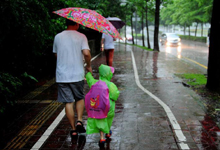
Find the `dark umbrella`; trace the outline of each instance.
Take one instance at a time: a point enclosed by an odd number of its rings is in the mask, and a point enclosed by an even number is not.
[[[110,21],[116,29],[121,29],[125,24],[122,20],[116,17],[107,17],[109,18],[105,18]]]

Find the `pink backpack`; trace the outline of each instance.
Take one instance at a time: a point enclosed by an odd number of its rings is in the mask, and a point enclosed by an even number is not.
[[[85,99],[85,105],[87,112],[89,118],[93,118],[100,119],[106,118],[110,108],[109,95],[109,90],[105,82],[100,80],[93,85],[92,84],[90,91],[86,94]]]

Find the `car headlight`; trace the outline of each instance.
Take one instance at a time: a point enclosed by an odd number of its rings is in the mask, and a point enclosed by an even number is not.
[[[166,44],[167,46],[171,45],[171,43],[167,41]]]

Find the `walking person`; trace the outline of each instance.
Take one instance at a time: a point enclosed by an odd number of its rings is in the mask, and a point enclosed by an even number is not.
[[[99,80],[95,79],[94,78],[91,73],[87,72],[86,77],[88,86],[93,90],[86,94],[86,107],[88,116],[87,123],[87,134],[89,134],[100,133],[100,137],[99,144],[100,148],[104,148],[105,147],[106,139],[104,138],[106,137],[108,141],[109,141],[112,134],[111,128],[115,114],[115,103],[117,100],[119,96],[119,91],[117,87],[114,83],[110,81],[112,78],[114,72],[114,68],[106,65],[101,64],[99,68]],[[97,106],[97,108],[101,109],[101,107],[105,100],[101,101],[101,99],[105,99],[104,91],[102,91],[103,86],[101,86],[101,84],[96,85],[96,83],[99,83],[99,81],[103,81],[107,86],[108,90],[108,96],[107,100],[108,100],[110,106],[106,117],[106,114],[104,113],[107,106],[107,104],[105,108],[101,114],[100,111],[96,110],[95,111],[88,106],[93,105]],[[96,94],[93,95],[89,93],[93,91],[95,91],[97,96],[93,96]],[[98,117],[94,115],[96,114],[100,113]],[[104,95],[99,94],[100,90],[103,94]],[[94,116],[90,115],[92,112]],[[100,116],[104,114],[105,117]],[[104,134],[106,134],[105,137],[104,137]]]
[[[91,56],[87,38],[84,34],[78,32],[79,24],[70,20],[66,19],[67,29],[56,35],[54,39],[53,50],[57,59],[56,70],[56,82],[58,86],[58,96],[57,101],[65,104],[65,112],[71,126],[70,137],[76,139],[80,133],[85,133],[86,131],[84,127],[82,118],[84,110],[85,105],[84,100],[84,91],[83,93],[84,85],[84,77],[85,73],[84,68],[84,59],[87,66],[85,68],[87,71],[92,73],[91,62]],[[74,107],[76,108],[77,116],[77,121],[75,125],[75,111]]]
[[[101,47],[101,51],[105,50],[103,51],[105,51],[106,59],[106,63],[108,66],[112,66],[113,64],[114,47],[114,42],[116,39],[111,36],[104,33],[102,34]]]

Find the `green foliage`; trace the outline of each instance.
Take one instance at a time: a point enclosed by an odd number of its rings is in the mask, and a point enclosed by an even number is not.
[[[134,44],[125,43],[128,45],[130,45],[135,46],[148,51],[153,51],[153,49],[150,49],[146,47]]]
[[[0,113],[3,113],[5,109],[8,105],[11,106],[13,106],[16,102],[16,96],[18,96],[22,89],[22,86],[28,85],[26,84],[31,81],[31,80],[35,82],[38,82],[38,80],[32,76],[27,73],[28,72],[23,73],[20,77],[16,77],[8,73],[2,72],[0,72],[0,97],[1,101],[0,102]],[[34,84],[32,82],[30,83]]]
[[[38,80],[34,77],[28,74],[27,73],[26,71],[22,76],[26,78],[30,78],[30,79],[35,81],[38,82]]]
[[[191,85],[192,86],[198,86],[205,85],[207,81],[207,79],[205,75],[201,74],[179,74],[181,75],[177,75],[180,76],[182,78],[186,79],[187,80],[187,84]]]
[[[201,42],[206,43],[206,37],[199,37],[184,35],[179,35],[181,39],[191,40],[196,41],[197,41]]]
[[[15,95],[20,89],[22,85],[22,84],[21,80],[16,77],[12,76],[11,74],[7,73],[0,72],[0,100],[1,98],[0,105],[0,112],[3,113],[5,109],[6,106],[9,105],[14,105],[15,101],[15,100],[12,99]]]
[[[63,7],[66,5],[64,0],[62,1],[55,1],[53,0],[49,1],[27,0],[0,0],[0,15],[1,19],[0,42],[1,56],[5,58],[0,60],[1,65],[0,82],[0,96],[1,102],[0,111],[3,112],[7,106],[11,106],[15,104],[16,98],[19,94],[24,93],[24,90],[30,89],[37,82],[36,77],[40,78],[43,76],[48,76],[48,74],[54,74],[54,71],[55,62],[53,62],[52,49],[53,39],[55,34],[63,29],[63,22],[61,18],[56,15],[52,14],[52,11]],[[25,73],[28,72],[33,75]],[[49,73],[52,69],[53,72]]]
[[[165,22],[166,25],[172,24],[176,24],[190,26],[193,22],[197,22],[204,23],[210,22],[211,17],[212,1],[214,0],[209,1],[205,0],[193,0],[195,1],[189,0],[170,0],[162,8],[161,13],[161,18],[163,22]]]

